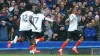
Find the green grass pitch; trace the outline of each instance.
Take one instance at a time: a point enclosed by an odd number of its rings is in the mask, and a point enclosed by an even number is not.
[[[0,56],[61,56],[57,54],[53,54],[55,55],[51,54],[53,55],[49,54],[34,54],[36,55],[30,54],[0,54]],[[65,56],[100,56],[100,55],[62,55]]]

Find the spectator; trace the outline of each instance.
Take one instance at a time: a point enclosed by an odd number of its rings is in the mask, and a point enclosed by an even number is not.
[[[99,15],[99,13],[100,12],[96,11],[94,12],[94,16]]]
[[[50,15],[51,17],[51,10],[50,9],[46,9],[46,13],[43,15],[47,16]]]
[[[75,1],[72,2],[73,7],[75,7],[77,4],[77,2]]]
[[[88,6],[92,6],[94,4],[94,0],[88,0],[88,4],[87,2]]]
[[[77,4],[81,9],[82,5],[82,2],[78,2]]]
[[[96,25],[98,25],[99,28],[100,22],[100,18],[97,14],[95,17]]]
[[[55,3],[54,3],[52,7],[52,9],[54,9],[55,10],[57,6]]]
[[[46,2],[46,0],[40,0],[38,1],[42,4]]]
[[[93,14],[94,12],[94,10],[92,6],[90,6],[89,8],[89,12],[90,10]]]
[[[47,21],[45,21],[45,29],[44,34],[46,37],[45,36],[46,40],[46,41],[50,41],[50,40],[52,37],[53,32],[52,32],[50,23]]]
[[[60,3],[61,13],[64,17],[65,15],[65,6],[64,2],[62,2]]]
[[[94,36],[96,36],[96,30],[92,27],[92,23],[89,23],[85,29],[84,31],[85,35],[85,40],[88,41],[93,41],[94,40]]]
[[[51,10],[54,2],[52,1],[54,0],[47,0],[46,4],[47,2],[47,7]]]
[[[7,16],[6,9],[4,7],[1,12],[0,21],[0,40],[8,40],[8,29],[10,25],[11,27],[11,25],[8,21],[7,23],[8,17]]]
[[[41,13],[45,14],[46,13],[47,5],[48,4],[44,3],[41,5]]]
[[[0,12],[2,10],[2,6],[4,2],[4,0],[0,0]]]
[[[96,14],[94,21],[95,19],[96,24],[96,27],[95,27],[97,31],[98,32],[100,25],[100,17],[97,15]]]
[[[94,11],[98,10],[100,6],[100,4],[99,0],[95,0],[95,3],[92,5],[94,9]]]
[[[13,11],[14,7],[16,3],[15,1],[11,1],[11,7],[9,7],[9,10],[10,12]]]
[[[82,16],[82,18],[80,22],[79,21],[79,26],[86,26],[87,23],[86,18],[85,16]]]
[[[36,4],[40,4],[39,0],[29,0],[29,3],[32,4],[32,3]]]
[[[97,14],[95,17],[96,24],[98,27],[97,35],[97,39],[100,40],[100,33],[99,35],[100,31],[100,18]]]
[[[65,29],[66,31],[64,23],[62,23],[62,17],[59,12],[57,15],[57,21],[53,24],[52,29],[54,33],[53,35],[53,39],[51,40],[56,40],[57,41],[61,40],[64,41],[66,37],[65,38],[66,34],[66,33]]]
[[[11,12],[12,15],[14,15],[16,9],[17,10],[19,11],[19,9],[18,5],[15,5],[13,10]]]
[[[87,17],[87,21],[90,22],[91,22],[92,18],[93,20],[93,16],[92,12],[89,12]]]
[[[78,30],[82,32],[83,33],[84,28],[85,28],[87,23],[86,18],[85,16],[82,16],[82,18],[80,22],[79,23]]]
[[[78,22],[80,22],[82,17],[81,10],[82,9],[78,9],[77,16]]]
[[[60,13],[60,7],[56,7],[56,11],[55,9],[56,13],[56,14]]]
[[[56,13],[54,9],[51,10],[51,15],[56,15]]]
[[[13,35],[12,37],[13,34],[12,33],[14,32],[13,25],[14,27],[13,18],[11,15],[8,19],[10,20],[8,22],[12,24],[8,29],[8,39],[9,41],[13,39]]]
[[[20,13],[24,12],[25,10],[26,3],[25,2],[21,2],[19,6],[19,9]]]
[[[92,27],[95,29],[93,33],[94,33],[93,36],[93,40],[97,41],[97,37],[98,27],[95,20],[94,19],[90,22],[92,22]]]

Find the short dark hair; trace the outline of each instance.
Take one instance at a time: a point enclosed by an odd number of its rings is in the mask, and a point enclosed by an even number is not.
[[[27,10],[32,10],[32,5],[28,4],[25,6],[26,11]]]
[[[35,8],[35,12],[34,13],[36,14],[41,12],[41,10],[39,9],[41,9],[39,5],[38,4]]]

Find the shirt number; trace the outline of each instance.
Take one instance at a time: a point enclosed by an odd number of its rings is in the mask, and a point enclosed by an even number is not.
[[[33,25],[35,28],[36,31],[37,29],[36,24],[39,18],[40,17],[33,17]]]

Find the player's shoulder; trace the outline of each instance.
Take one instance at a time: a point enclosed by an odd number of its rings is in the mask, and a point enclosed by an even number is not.
[[[34,13],[31,11],[25,11],[25,13],[29,14],[30,13]]]
[[[35,14],[31,11],[26,11],[22,14],[32,15]]]
[[[70,14],[72,16],[76,14]]]
[[[44,14],[40,13],[37,14],[40,16],[44,16]]]
[[[75,14],[70,14],[72,16]]]

